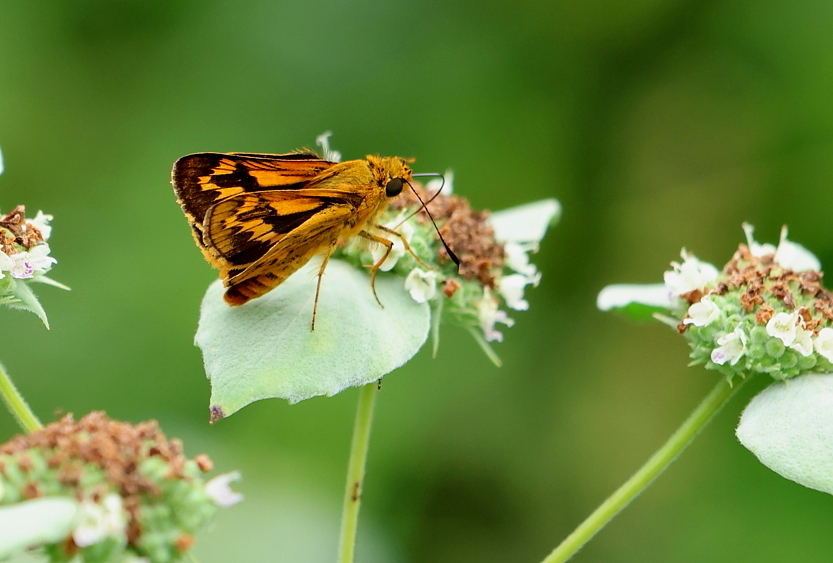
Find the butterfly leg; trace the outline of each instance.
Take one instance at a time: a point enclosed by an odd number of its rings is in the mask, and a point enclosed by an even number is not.
[[[335,244],[334,243],[329,246],[319,269],[314,302],[311,325],[311,331],[314,331],[318,303],[322,278],[326,267],[335,248]]]
[[[406,251],[410,253],[418,263],[422,267],[427,270],[432,270],[433,268],[427,264],[413,251],[408,242],[406,238],[400,233],[393,229],[386,227],[382,225],[373,225],[377,228],[385,232],[393,235],[397,237],[401,240]]]
[[[390,240],[363,230],[358,235],[370,241],[384,245],[387,248],[381,258],[374,264],[370,268],[371,286],[374,296],[381,307],[385,308],[377,296],[375,285],[376,273],[389,256],[393,248],[393,242]]]

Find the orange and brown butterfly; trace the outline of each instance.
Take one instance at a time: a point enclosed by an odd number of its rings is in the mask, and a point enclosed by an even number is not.
[[[375,275],[393,247],[392,241],[377,233],[383,232],[400,238],[409,252],[407,242],[395,231],[374,223],[376,216],[413,180],[407,159],[369,155],[364,159],[336,163],[323,159],[307,148],[285,154],[233,153],[197,153],[182,157],[173,165],[172,182],[179,202],[190,224],[197,244],[210,264],[219,270],[225,289],[224,299],[230,305],[241,305],[274,289],[317,254],[322,256],[312,320],[313,328],[322,274],[333,251],[355,235],[387,247],[383,257],[370,267],[371,285],[375,297]]]

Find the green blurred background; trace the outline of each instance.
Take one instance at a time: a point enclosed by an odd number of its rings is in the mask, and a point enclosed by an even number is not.
[[[416,171],[455,170],[455,189],[481,208],[497,209],[546,197],[560,198],[565,214],[536,257],[544,279],[497,349],[506,365],[495,369],[463,331],[447,327],[437,360],[426,351],[386,379],[377,409],[358,547],[358,562],[537,562],[656,449],[712,386],[718,374],[688,367],[684,341],[659,323],[637,324],[594,310],[595,294],[608,282],[655,282],[684,245],[706,260],[723,265],[742,238],[741,221],[755,223],[759,240],[777,242],[779,226],[833,265],[831,218],[833,174],[833,4],[829,2],[621,0],[499,3],[422,1],[290,2],[88,0],[71,2],[0,2],[0,141],[7,168],[0,180],[0,209],[20,203],[54,214],[52,277],[73,287],[72,292],[37,286],[53,327],[47,332],[31,314],[4,309],[2,360],[41,417],[100,409],[129,422],[157,417],[168,434],[184,438],[189,455],[207,451],[221,470],[241,468],[246,502],[223,513],[197,541],[199,561],[333,562],[356,390],[291,406],[280,400],[260,401],[214,426],[208,426],[208,387],[193,340],[200,298],[215,274],[196,249],[169,185],[170,166],[178,156],[199,151],[281,152],[309,144],[326,129],[347,159],[374,153],[417,157]],[[766,382],[749,383],[681,458],[575,558],[575,562],[822,561],[833,551],[831,498],[775,476],[736,442],[732,432],[742,407]],[[14,423],[2,416],[0,437],[17,432]]]

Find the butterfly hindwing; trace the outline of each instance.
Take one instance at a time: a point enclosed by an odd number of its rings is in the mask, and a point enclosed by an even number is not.
[[[228,263],[226,267],[236,269],[243,268],[259,259],[290,232],[300,227],[306,222],[312,220],[332,202],[318,197],[302,196],[296,193],[289,194],[279,191],[244,193],[226,199],[209,208],[205,216],[203,242],[215,255],[217,259]]]
[[[260,296],[277,286],[307,262],[311,256],[331,250],[338,238],[344,223],[355,214],[355,207],[350,203],[333,201],[322,207],[310,218],[284,234],[270,246],[261,257],[246,266],[234,266],[225,271],[225,284],[228,288],[225,298],[234,304],[237,300],[243,302]]]

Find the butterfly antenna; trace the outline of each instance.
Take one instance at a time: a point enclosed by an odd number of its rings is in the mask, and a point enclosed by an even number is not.
[[[409,182],[408,184],[417,197],[424,208],[428,211],[426,206],[429,204],[439,195],[443,188],[445,183],[445,179],[443,175],[439,173],[421,173],[417,174],[413,174],[412,177],[441,177],[441,184],[439,189],[425,202],[423,202],[413,187]],[[397,228],[409,219],[418,213],[420,209],[417,209],[409,215],[404,218],[396,227]]]
[[[439,188],[425,203],[425,205],[429,204],[439,195],[443,188],[445,183],[445,179],[443,174],[437,173],[421,173],[417,174],[413,174],[412,177],[439,177],[441,180],[441,184]]]
[[[431,213],[427,207],[427,203],[423,201],[414,187],[409,181],[405,180],[419,201],[429,217],[434,227],[443,246],[451,259],[457,267],[459,272],[460,260],[448,245],[441,234]],[[439,189],[437,193],[428,200],[429,204],[439,193]],[[417,213],[417,210],[406,218],[402,223]],[[421,174],[424,176],[429,174]],[[437,175],[441,176],[443,175],[435,174]]]

